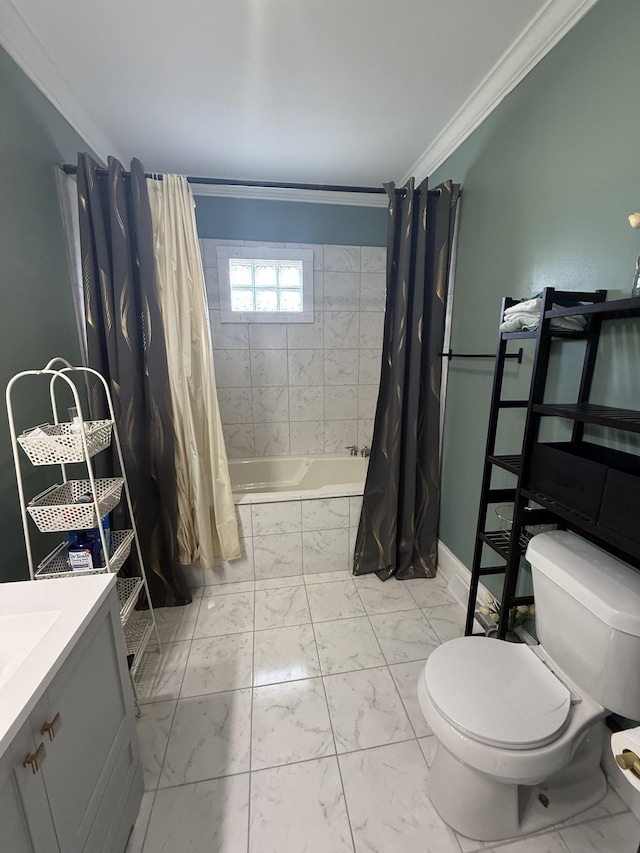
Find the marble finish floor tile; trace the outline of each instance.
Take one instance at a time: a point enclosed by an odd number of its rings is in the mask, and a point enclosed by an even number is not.
[[[559,830],[559,834],[571,853],[636,853],[640,839],[640,824],[631,812],[607,817]]]
[[[161,653],[154,650],[149,650],[144,654],[136,673],[136,686],[138,697],[140,703],[155,702],[172,699],[178,699],[191,644],[190,640],[172,643],[164,644]]]
[[[376,614],[415,609],[415,601],[406,589],[403,582],[392,578],[384,583],[374,576],[355,578],[355,584],[366,611],[369,614]]]
[[[622,813],[629,810],[627,806],[612,787],[608,785],[606,793],[604,797],[599,803],[587,810],[580,813],[574,817],[566,820],[560,825],[553,827],[557,830],[565,827],[593,820],[599,818]],[[639,847],[640,845],[640,835],[639,837]]]
[[[245,632],[217,637],[193,640],[188,658],[180,695],[183,698],[244,688],[252,686],[253,644],[253,632]]]
[[[342,581],[353,580],[353,576],[349,570],[338,570],[336,571],[319,572],[307,574],[303,576],[305,585],[313,585],[338,581]]]
[[[395,613],[372,615],[370,619],[386,660],[388,664],[400,663],[415,660],[426,659],[433,650],[440,644],[440,640],[420,610],[413,610]]]
[[[447,589],[447,581],[443,578],[439,576],[433,578],[420,578],[410,579],[403,582],[404,586],[414,599],[418,607],[425,608],[448,604],[452,604],[456,602]]]
[[[304,585],[304,577],[301,573],[296,575],[263,579],[255,581],[255,588],[256,592],[260,590],[267,590],[279,588],[299,586]]]
[[[307,600],[307,594],[304,586],[288,587],[258,591],[255,595],[255,630],[258,630],[304,624],[312,621]]]
[[[200,611],[195,627],[194,637],[198,639],[203,638],[250,631],[254,629],[254,593],[247,592],[219,595],[215,594],[203,597]]]
[[[426,660],[419,660],[388,666],[414,730],[416,737],[422,737],[432,734],[431,730],[426,721],[418,700],[417,691],[417,685],[418,679],[424,668]]]
[[[183,606],[155,608],[154,613],[161,643],[168,643],[192,639],[200,607],[200,598],[194,598],[191,603]]]
[[[151,812],[155,796],[155,791],[150,791],[143,794],[140,808],[125,849],[125,853],[142,853],[144,840],[146,835]]]
[[[255,688],[253,692],[253,711],[251,769],[255,770],[336,754],[322,679],[315,678]]]
[[[158,791],[153,806],[143,853],[229,853],[238,853],[247,850],[249,809],[249,773],[230,777],[183,785]]]
[[[318,759],[254,772],[252,776],[251,793],[250,853],[342,853],[353,853],[351,835],[336,757]]]
[[[454,832],[444,823],[431,804],[427,790],[428,769],[418,744],[415,740],[338,756],[356,849],[376,853],[399,851],[403,853],[460,853]]]
[[[253,592],[255,587],[255,581],[248,581],[227,582],[207,585],[201,588],[201,595],[206,596],[219,595],[231,593],[249,592]]]
[[[498,847],[490,848],[498,853],[567,853],[567,848],[558,833],[553,832],[512,841]],[[580,847],[580,853],[586,853],[585,849]]]
[[[327,621],[365,615],[365,611],[352,580],[306,586],[312,618],[314,622]]]
[[[320,667],[313,628],[310,624],[257,631],[254,640],[254,685],[257,686],[320,676]]]
[[[464,636],[464,626],[466,615],[464,609],[459,604],[455,603],[454,604],[444,605],[423,609],[423,612],[429,623],[442,642]]]
[[[167,787],[249,771],[251,712],[251,689],[246,689],[179,700],[177,706],[160,780],[159,787]]]
[[[409,739],[415,737],[412,728],[397,691],[393,680],[386,667],[382,667],[324,677],[331,719],[338,753],[347,752]]]
[[[422,751],[428,767],[431,767],[438,747],[438,740],[433,736],[426,736],[418,739],[418,741]]]
[[[141,715],[136,721],[136,727],[138,736],[145,791],[155,790],[157,787],[173,720],[177,704],[176,700],[146,704],[141,707]]]
[[[321,667],[324,675],[333,674],[375,667],[384,666],[385,660],[374,632],[367,617],[356,617],[324,622],[318,622],[314,626]]]

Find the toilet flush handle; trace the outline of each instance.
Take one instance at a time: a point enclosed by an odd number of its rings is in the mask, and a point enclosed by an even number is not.
[[[616,761],[619,767],[623,770],[629,770],[640,779],[640,759],[637,754],[630,750],[625,749],[622,753],[615,756]]]

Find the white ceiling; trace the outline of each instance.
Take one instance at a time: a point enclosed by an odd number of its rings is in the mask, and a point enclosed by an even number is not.
[[[126,161],[137,155],[149,171],[258,180],[379,185],[383,180],[401,180],[411,173],[420,178],[436,167],[596,0],[134,0],[0,0],[0,42],[101,157],[111,153]]]

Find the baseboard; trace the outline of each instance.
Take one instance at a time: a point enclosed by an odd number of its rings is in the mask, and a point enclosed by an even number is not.
[[[460,559],[440,540],[438,542],[438,570],[449,582],[457,573],[470,579],[470,571]],[[469,587],[469,579],[465,584]]]
[[[438,571],[447,582],[449,592],[462,606],[467,607],[470,587],[471,572],[466,566],[443,542],[438,541]],[[478,586],[478,598],[484,601],[488,590],[481,582]]]

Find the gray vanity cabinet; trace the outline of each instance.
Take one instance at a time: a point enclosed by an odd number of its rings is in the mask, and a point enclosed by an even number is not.
[[[37,745],[33,738],[30,721],[27,720],[17,734],[8,750],[0,759],[0,849],[9,853],[60,853],[41,773],[33,774],[31,770],[23,767],[24,757],[35,753]]]
[[[126,666],[126,655],[116,594],[112,592],[83,633],[28,719],[33,748],[43,743],[47,754],[36,773],[22,766],[28,738],[27,731],[13,767],[13,795],[21,797],[28,833],[27,842],[10,840],[7,853],[59,853],[122,853],[139,808],[143,790],[131,689]],[[0,783],[0,816],[4,823],[4,789]],[[46,814],[42,811],[42,801],[36,804],[41,788],[45,792]],[[40,842],[47,830],[53,833],[43,847]]]

